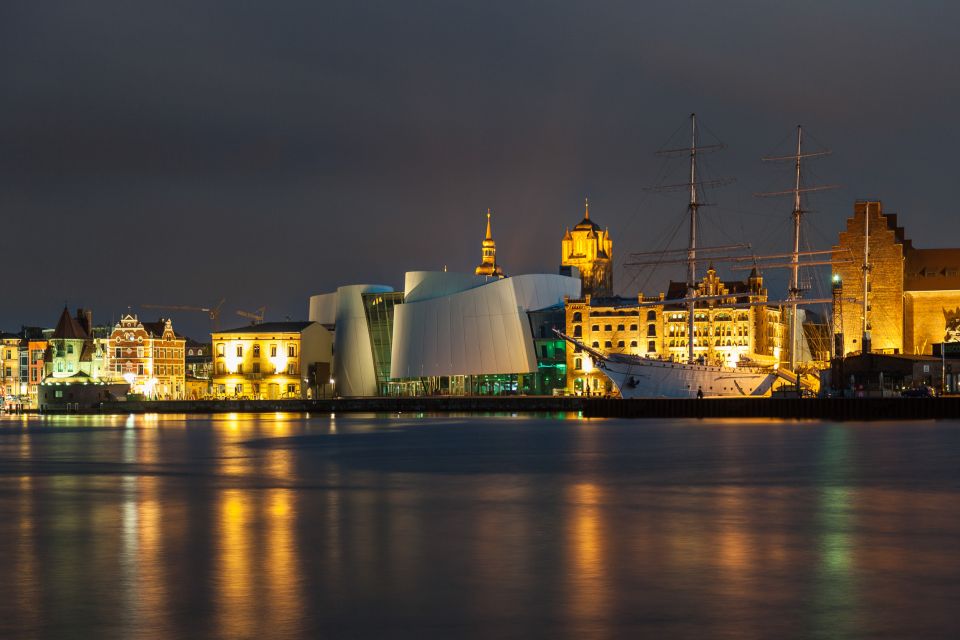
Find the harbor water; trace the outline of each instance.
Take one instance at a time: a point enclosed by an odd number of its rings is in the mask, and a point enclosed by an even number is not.
[[[499,415],[229,414],[195,415],[1,417],[0,425],[0,638],[571,638],[953,638],[960,635],[960,421],[842,423],[759,419],[584,419],[575,414],[528,416]]]

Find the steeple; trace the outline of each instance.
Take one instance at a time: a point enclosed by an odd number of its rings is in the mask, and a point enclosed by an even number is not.
[[[561,244],[561,267],[576,267],[579,272],[582,283],[582,295],[608,296],[612,294],[612,241],[609,230],[605,230],[590,218],[589,199],[584,198],[584,217],[572,230],[566,229]]]
[[[500,278],[504,277],[502,269],[496,262],[496,244],[492,237],[491,224],[491,212],[488,207],[487,214],[487,221],[485,238],[482,243],[482,260],[480,264],[475,270],[475,275],[495,276]]]

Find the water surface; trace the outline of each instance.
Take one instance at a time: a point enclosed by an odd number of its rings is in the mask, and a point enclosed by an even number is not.
[[[960,422],[870,423],[579,420],[575,417],[375,416],[274,414],[183,416],[0,418],[0,638],[876,638],[952,638],[960,636]]]

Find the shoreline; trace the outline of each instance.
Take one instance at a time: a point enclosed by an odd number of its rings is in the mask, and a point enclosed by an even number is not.
[[[585,418],[760,418],[848,420],[864,421],[883,420],[960,419],[960,396],[941,398],[727,398],[685,399],[619,399],[560,396],[444,396],[440,397],[378,397],[307,400],[189,400],[104,402],[96,409],[37,411],[9,415],[127,414],[161,413],[196,414],[284,412],[303,413],[501,413],[579,413]]]

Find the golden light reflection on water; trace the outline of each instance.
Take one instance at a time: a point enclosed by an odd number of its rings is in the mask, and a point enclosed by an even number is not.
[[[18,477],[19,494],[18,507],[19,516],[17,529],[16,552],[14,559],[15,565],[13,570],[17,587],[16,597],[19,614],[23,616],[23,625],[27,628],[36,628],[40,621],[37,593],[38,589],[38,562],[36,546],[36,525],[34,509],[34,482],[32,476],[24,474]],[[29,460],[31,453],[30,437],[21,437],[19,443],[19,454],[23,460]]]
[[[293,454],[289,449],[277,448],[255,451],[244,447],[241,440],[222,442],[220,472],[228,482],[220,491],[215,546],[217,550],[215,585],[218,631],[223,638],[254,637],[284,637],[296,635],[303,614],[302,583],[296,526],[298,516],[296,490],[289,486],[293,480]],[[227,416],[225,427],[233,433],[252,427],[257,433],[274,437],[288,435],[290,426],[287,416],[277,414],[271,422],[243,424],[237,415]]]
[[[606,532],[600,506],[604,495],[602,489],[595,483],[575,483],[568,486],[567,504],[570,511],[567,542],[568,567],[567,571],[569,608],[576,624],[596,623],[606,615],[610,600],[608,568],[605,561],[607,551]]]

